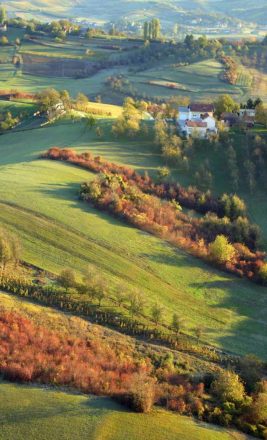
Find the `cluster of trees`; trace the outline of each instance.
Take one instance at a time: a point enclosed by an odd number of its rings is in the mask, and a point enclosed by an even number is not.
[[[231,271],[259,281],[263,281],[260,270],[264,263],[264,254],[257,251],[259,236],[259,228],[251,224],[246,217],[246,205],[238,196],[225,194],[219,198],[214,198],[210,192],[202,192],[194,188],[184,188],[177,184],[154,182],[146,173],[143,177],[131,169],[104,161],[99,157],[94,158],[90,153],[79,154],[69,149],[61,149],[54,147],[42,156],[54,160],[64,160],[98,173],[109,173],[93,182],[84,184],[81,189],[82,197],[94,203],[102,209],[106,209],[141,228],[163,237],[203,258],[209,258],[209,243],[215,240],[217,235],[224,235],[232,243],[242,243],[242,247],[235,245],[235,257],[230,261],[226,261],[223,266]],[[193,219],[186,214],[181,212],[181,206],[195,210],[201,213],[206,213],[206,217]]]
[[[257,105],[256,110],[256,121],[260,124],[262,124],[266,129],[267,127],[267,108],[263,105],[265,104],[261,103]]]
[[[0,373],[9,380],[22,382],[47,383],[70,386],[87,393],[93,393],[99,395],[119,396],[123,398],[132,397],[132,407],[137,411],[144,412],[149,410],[151,406],[147,405],[147,401],[135,386],[138,381],[145,383],[152,383],[154,379],[150,378],[151,366],[148,360],[142,359],[142,361],[127,350],[112,348],[101,339],[95,339],[79,338],[50,331],[43,327],[37,327],[28,319],[16,313],[0,311],[0,338],[1,342],[0,365]],[[133,398],[134,393],[136,402]]]
[[[131,180],[127,180],[120,175],[105,174],[94,181],[81,185],[81,195],[82,199],[92,203],[99,208],[105,210],[139,228],[165,239],[178,246],[183,248],[196,255],[209,261],[210,260],[230,271],[257,281],[264,281],[261,276],[260,268],[264,265],[264,254],[258,251],[254,252],[253,250],[257,236],[257,229],[250,225],[246,218],[240,217],[231,221],[226,217],[221,219],[214,215],[208,215],[201,219],[193,219],[181,212],[180,206],[174,200],[170,202],[162,201],[157,197],[146,194]],[[232,252],[227,252],[220,258],[213,258],[212,245],[216,246],[216,241],[220,235],[227,241],[226,249],[232,248]],[[227,237],[234,244],[228,243]]]
[[[262,41],[255,39],[254,41],[248,40],[244,40],[233,42],[231,44],[231,50],[233,55],[237,55],[245,66],[252,67],[260,68],[265,70],[267,67],[267,46],[266,42],[267,40],[266,36]]]
[[[225,66],[225,70],[223,74],[223,78],[222,79],[230,84],[235,85],[238,77],[238,65],[232,57],[230,56],[223,55],[220,59],[221,61],[224,65]]]
[[[19,122],[20,120],[18,116],[13,116],[11,112],[9,111],[7,112],[3,112],[0,116],[0,133],[2,133],[11,129],[16,126]]]
[[[265,438],[267,419],[267,385],[262,379],[264,372],[262,363],[252,356],[239,360],[239,375],[232,371],[219,368],[215,374],[204,374],[198,379],[179,373],[173,355],[169,353],[156,362],[144,354],[140,355],[127,345],[108,344],[105,340],[96,336],[72,336],[69,332],[62,334],[37,325],[21,314],[0,310],[0,339],[1,343],[0,360],[0,371],[4,378],[17,382],[29,382],[70,386],[87,393],[113,397],[138,412],[149,412],[156,403],[180,414],[193,415],[199,419],[225,426],[236,426],[240,429],[261,438]]]
[[[229,195],[225,194],[218,198],[214,197],[210,191],[203,192],[194,187],[183,188],[179,183],[161,182],[154,181],[147,173],[141,175],[131,168],[108,162],[98,156],[94,157],[90,152],[85,152],[80,154],[73,150],[67,148],[63,149],[56,147],[52,147],[47,152],[42,155],[42,157],[54,160],[59,160],[66,161],[97,173],[107,172],[109,173],[123,175],[124,179],[130,181],[145,193],[151,194],[163,199],[170,200],[174,200],[187,209],[192,209],[202,214],[213,212],[219,217],[228,217],[233,220],[240,216],[246,216],[246,204],[236,195]]]
[[[236,192],[241,186],[246,188],[252,194],[255,189],[265,189],[267,184],[267,171],[266,167],[267,161],[267,146],[266,139],[262,136],[251,134],[245,138],[243,138],[247,145],[240,150],[240,141],[229,137],[225,140],[224,145],[225,149],[224,151],[228,174],[233,188]]]
[[[9,41],[7,37],[7,36],[4,35],[0,37],[0,46],[5,46],[9,45]]]
[[[261,380],[264,375],[264,365],[254,357],[236,359],[232,365],[239,373],[239,377],[234,371],[224,370],[218,367],[218,373],[214,375],[209,374],[197,379],[180,373],[172,354],[160,359],[135,353],[128,345],[124,346],[111,345],[101,338],[84,336],[79,337],[48,330],[34,324],[27,318],[13,312],[6,312],[2,309],[0,313],[0,373],[7,379],[21,382],[50,383],[74,387],[84,392],[111,396],[138,412],[148,412],[155,403],[182,414],[193,415],[202,420],[227,426],[235,425],[246,432],[264,438],[267,419],[266,409],[267,391],[266,383]],[[18,264],[19,255],[17,239],[4,230],[0,236],[0,261],[2,268],[1,287],[16,294],[34,299],[63,309],[90,317],[95,313],[97,322],[109,322],[108,312],[103,311],[102,315],[86,301],[77,300],[77,294],[73,296],[74,287],[82,295],[107,289],[93,267],[89,268],[82,282],[77,282],[75,274],[72,270],[66,269],[61,272],[57,280],[63,290],[52,284],[45,286],[34,284],[22,276],[14,278],[14,273],[18,274],[18,270],[14,271],[14,266]],[[220,262],[232,257],[233,248],[224,236],[218,236],[216,240],[210,247],[213,258]],[[143,300],[134,292],[128,300],[132,318],[142,314]],[[151,306],[150,315],[155,327],[162,323],[164,311],[159,303]],[[175,313],[169,326],[175,337],[180,337],[182,321]],[[124,299],[124,288],[120,285],[117,291],[112,293],[114,302],[121,306]],[[121,323],[124,330],[128,322],[116,311],[113,316],[117,326]],[[151,339],[152,333],[145,333],[142,324],[140,330]],[[154,334],[161,339],[161,332],[154,329]],[[97,295],[98,302],[102,297]],[[6,272],[8,266],[11,270]],[[166,342],[163,336],[162,341]]]
[[[145,129],[142,125],[142,114],[146,109],[146,103],[142,101],[135,101],[131,98],[126,98],[124,102],[123,108],[122,115],[117,118],[112,127],[112,133],[116,136],[123,136],[132,137],[137,135],[141,130],[141,128]]]
[[[145,41],[150,40],[156,40],[160,38],[161,24],[159,19],[155,18],[148,22],[146,21],[143,26],[143,31],[144,39]]]
[[[65,19],[62,19],[57,21],[53,21],[49,23],[43,23],[33,20],[28,21],[27,26],[27,33],[31,35],[32,34],[44,33],[48,35],[58,39],[63,40],[69,35],[80,35],[81,31],[81,27],[78,25]]]
[[[154,144],[160,148],[163,158],[165,161],[166,165],[182,165],[187,159],[185,155],[184,156],[183,140],[177,135],[175,130],[163,119],[161,114],[159,113],[155,123],[154,130]]]
[[[7,13],[6,8],[2,5],[0,5],[0,25],[2,25],[6,23],[7,19]]]
[[[148,320],[153,323],[159,333],[160,331],[159,326],[165,326],[169,328],[170,332],[175,334],[176,336],[180,335],[182,328],[185,325],[183,320],[174,312],[171,322],[167,322],[165,318],[165,310],[160,304],[155,303],[149,308],[144,298],[142,292],[137,289],[131,290],[125,285],[119,284],[112,289],[108,287],[108,284],[98,270],[94,265],[90,265],[87,269],[82,281],[77,281],[77,277],[75,273],[72,269],[63,269],[57,278],[58,285],[64,289],[68,295],[75,293],[83,296],[86,295],[91,301],[96,302],[98,307],[109,304],[115,305],[121,310],[125,309],[132,319],[137,317],[141,317],[145,315]]]
[[[215,108],[215,113],[218,118],[220,118],[223,112],[224,113],[234,113],[238,111],[240,107],[240,106],[230,95],[224,94],[225,95],[220,95],[217,99],[214,104]]]
[[[47,114],[49,118],[53,119],[57,116],[60,116],[63,112],[71,110],[75,110],[94,115],[111,116],[111,112],[106,112],[100,109],[91,106],[89,110],[88,106],[89,100],[87,96],[82,93],[77,94],[76,98],[71,98],[67,90],[62,90],[58,91],[52,88],[50,88],[42,91],[35,95],[34,97],[37,102],[39,107],[39,112]],[[91,124],[93,121],[91,119]]]

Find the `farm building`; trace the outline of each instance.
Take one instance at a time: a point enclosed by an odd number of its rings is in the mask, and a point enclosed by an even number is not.
[[[179,131],[188,137],[193,135],[203,138],[207,137],[211,133],[217,133],[216,122],[214,116],[214,108],[212,104],[191,104],[187,107],[178,107],[179,112],[177,122],[179,129]]]
[[[245,116],[251,117],[255,118],[256,114],[256,110],[254,109],[240,109],[238,113],[241,118]]]
[[[245,110],[241,110],[237,113],[226,112],[221,114],[221,121],[226,125],[229,127],[232,127],[239,124],[244,125],[248,128],[252,128],[255,124],[255,110],[253,109],[243,109]]]
[[[220,120],[226,125],[229,127],[233,127],[235,125],[239,123],[239,118],[238,114],[230,112],[225,112],[223,113],[222,114]]]
[[[207,123],[202,121],[187,120],[185,123],[183,132],[187,137],[192,136],[198,137],[201,138],[205,138],[207,134]]]
[[[5,24],[0,25],[0,33],[1,33],[7,32],[7,24],[3,23]]]

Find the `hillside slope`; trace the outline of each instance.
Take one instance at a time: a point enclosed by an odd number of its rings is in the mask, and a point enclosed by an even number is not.
[[[228,350],[240,353],[253,353],[266,358],[266,325],[265,321],[266,293],[261,287],[212,269],[200,261],[168,245],[163,241],[126,225],[119,221],[86,205],[78,200],[79,183],[94,178],[93,174],[81,169],[58,162],[38,160],[40,153],[55,145],[69,147],[98,154],[110,160],[153,172],[160,163],[159,158],[146,143],[121,142],[108,139],[100,140],[85,130],[83,125],[70,123],[56,125],[22,133],[12,133],[2,136],[0,142],[1,160],[0,199],[1,203],[0,218],[1,223],[14,230],[20,237],[23,243],[24,253],[23,258],[29,262],[57,274],[63,267],[72,267],[79,273],[84,273],[89,263],[94,263],[109,279],[111,284],[123,280],[128,286],[140,288],[148,304],[148,311],[154,301],[159,300],[166,310],[166,320],[170,322],[173,312],[177,312],[185,319],[186,332],[193,333],[196,325],[202,325],[205,329],[203,340]]]
[[[108,399],[74,394],[48,389],[4,383],[0,383],[0,393],[2,398],[0,403],[1,419],[1,425],[0,440],[35,440],[45,440],[54,438],[82,440],[86,438],[92,440],[129,440],[146,439],[162,440],[166,438],[170,440],[224,440],[244,440],[248,438],[244,435],[233,431],[229,432],[221,428],[196,422],[189,418],[161,410],[154,410],[150,415],[132,413]]]
[[[145,0],[134,0],[130,2],[127,0],[122,0],[115,2],[111,0],[103,0],[101,3],[94,0],[79,0],[73,1],[67,0],[59,2],[55,5],[51,0],[4,0],[10,10],[14,12],[35,13],[36,15],[57,16],[74,16],[106,21],[115,20],[122,16],[129,19],[141,20],[145,17],[156,16],[164,20],[175,23],[178,14],[187,12],[196,14],[200,13],[211,14],[219,14],[249,21],[253,21],[264,24],[267,17],[267,10],[265,0],[259,0],[256,5],[248,0],[194,0],[189,3],[184,0],[154,0],[153,2]]]

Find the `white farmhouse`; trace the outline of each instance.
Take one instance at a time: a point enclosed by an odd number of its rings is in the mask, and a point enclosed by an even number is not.
[[[184,134],[188,137],[193,136],[193,137],[197,137],[202,139],[206,137],[207,129],[207,124],[206,122],[189,120],[185,122],[184,130]]]
[[[256,114],[256,110],[254,109],[240,109],[238,112],[238,113],[240,117],[241,118],[245,117],[243,116],[251,117],[255,118]]]
[[[200,138],[206,138],[211,133],[217,133],[216,125],[216,121],[214,118],[214,108],[212,104],[196,104],[192,103],[187,107],[179,107],[179,113],[177,122],[178,126],[180,132],[188,137],[193,135]]]

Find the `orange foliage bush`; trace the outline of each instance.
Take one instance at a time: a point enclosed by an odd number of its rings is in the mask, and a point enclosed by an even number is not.
[[[102,340],[91,340],[83,338],[79,338],[52,332],[45,328],[36,326],[28,319],[16,313],[1,311],[0,316],[0,372],[6,378],[12,381],[48,383],[72,386],[84,392],[100,395],[114,395],[127,393],[131,388],[131,383],[136,376],[149,377],[151,367],[149,362],[140,361],[124,351],[117,352]]]

